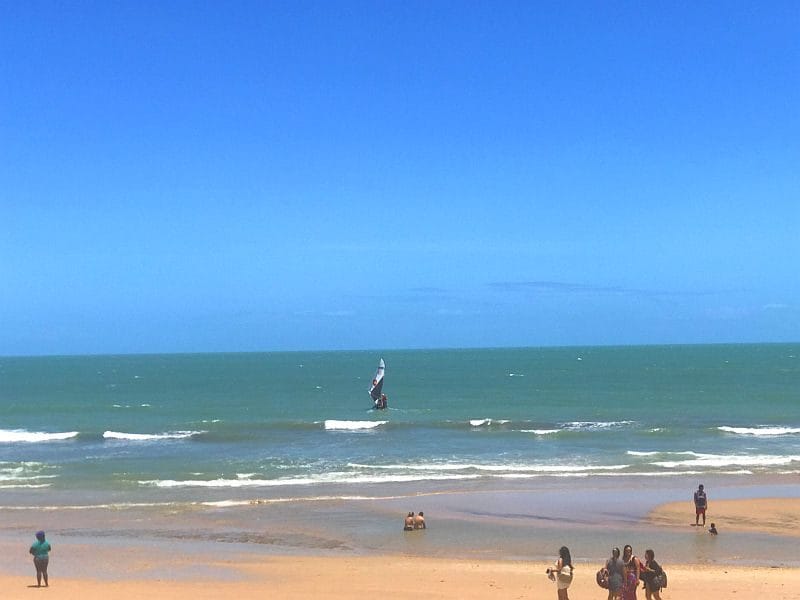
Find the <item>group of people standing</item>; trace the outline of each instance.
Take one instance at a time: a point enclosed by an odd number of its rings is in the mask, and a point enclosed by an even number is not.
[[[663,569],[655,559],[654,551],[650,549],[645,550],[645,562],[641,562],[634,554],[631,545],[625,545],[621,555],[619,548],[613,548],[611,557],[606,561],[605,565],[598,573],[598,583],[603,587],[608,587],[608,600],[637,600],[636,592],[640,581],[644,582],[645,591],[647,600],[661,600],[660,591],[663,586],[665,577]],[[548,577],[557,584],[558,600],[569,600],[568,589],[573,580],[574,570],[569,549],[563,545],[559,550],[559,556],[554,566],[546,570]]]
[[[634,554],[631,545],[625,545],[621,555],[618,547],[613,548],[611,557],[606,561],[605,565],[598,574],[598,583],[602,586],[608,588],[608,600],[636,600],[636,593],[640,580],[643,581],[647,600],[661,600],[660,591],[664,583],[664,571],[655,558],[654,550],[650,549],[645,550],[645,561],[643,562]]]
[[[426,529],[426,525],[423,511],[419,511],[419,513],[415,515],[414,512],[409,512],[405,518],[404,525],[404,531],[409,531],[421,529]]]

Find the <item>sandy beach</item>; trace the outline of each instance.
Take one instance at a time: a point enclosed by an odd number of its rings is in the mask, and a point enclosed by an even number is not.
[[[262,560],[238,558],[221,563],[210,562],[208,567],[228,569],[232,578],[214,579],[199,575],[198,580],[142,579],[132,573],[130,577],[111,581],[89,578],[81,579],[54,577],[50,589],[30,588],[34,577],[0,576],[4,597],[12,600],[35,597],[41,594],[64,599],[104,600],[110,598],[121,600],[173,598],[176,594],[198,600],[242,597],[294,599],[329,598],[334,600],[367,597],[378,597],[391,600],[432,599],[511,599],[556,597],[555,587],[544,574],[547,564],[518,561],[478,561],[383,556],[379,557],[270,557]],[[800,598],[800,570],[687,565],[675,566],[668,567],[669,587],[661,594],[665,598],[770,599],[783,600]],[[597,564],[577,564],[574,582],[569,591],[571,598],[605,598],[605,592],[593,582]]]
[[[743,500],[718,500],[710,503],[706,517],[706,528],[713,522],[721,532],[730,531],[760,532],[783,536],[800,536],[800,498],[758,498]],[[659,506],[650,513],[649,518],[653,524],[665,527],[678,527],[694,523],[692,502],[674,502]]]
[[[396,554],[351,555],[345,551],[323,556],[301,553],[297,556],[268,554],[254,548],[222,543],[197,544],[192,541],[157,543],[146,538],[110,536],[92,541],[63,538],[55,542],[50,566],[51,588],[35,589],[34,568],[24,553],[28,539],[16,540],[6,530],[0,543],[3,598],[23,599],[38,593],[65,599],[154,599],[174,597],[176,593],[199,600],[243,597],[295,599],[319,598],[344,599],[372,596],[391,599],[556,598],[555,587],[544,574],[550,563],[534,560],[472,559]],[[762,556],[758,566],[696,562],[692,564],[662,563],[669,576],[669,587],[661,593],[663,598],[776,599],[800,599],[800,568],[785,565],[787,556]],[[796,516],[800,501],[793,498],[755,498],[743,500],[716,500],[710,507],[709,517],[716,521],[721,532],[712,542],[725,544],[727,532],[742,530],[778,538],[800,535]],[[693,540],[710,540],[712,536],[699,528],[689,527],[687,502],[657,505],[644,520],[652,525],[655,541],[659,532],[681,531],[688,546]],[[603,556],[575,559],[576,575],[570,591],[570,598],[605,598],[606,592],[597,586],[593,576],[604,560]],[[423,537],[437,535],[435,528],[406,535]],[[645,548],[635,548],[640,556]],[[751,517],[762,514],[760,521]]]

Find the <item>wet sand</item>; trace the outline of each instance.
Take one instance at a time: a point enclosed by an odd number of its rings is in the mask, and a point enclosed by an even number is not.
[[[670,577],[663,598],[800,599],[800,570],[795,549],[800,530],[800,499],[792,497],[710,499],[707,522],[716,521],[721,534],[715,537],[695,526],[691,500],[659,505],[648,500],[664,491],[638,493],[637,501],[648,509],[615,517],[614,488],[592,490],[592,502],[570,501],[577,494],[560,488],[551,492],[519,490],[332,503],[251,505],[229,510],[209,507],[66,510],[28,508],[5,511],[0,521],[0,584],[4,598],[27,598],[40,593],[84,600],[149,598],[156,600],[181,594],[196,599],[255,597],[291,599],[331,598],[335,600],[370,595],[389,599],[556,598],[556,588],[543,573],[562,542],[572,549],[576,570],[570,598],[606,598],[593,579],[611,546],[632,542],[638,556],[651,546]],[[33,565],[26,551],[43,519],[54,548],[50,565],[51,587],[47,590],[36,589]],[[424,504],[430,528],[425,531],[402,533],[402,508]],[[716,494],[748,495],[755,487],[717,487]],[[606,512],[587,512],[599,502]],[[795,488],[774,488],[792,494]]]
[[[706,518],[706,530],[713,522],[722,534],[729,532],[756,532],[784,536],[800,536],[800,498],[754,498],[756,499],[718,500],[709,503]],[[648,518],[655,526],[673,528],[688,525],[693,526],[695,521],[693,504],[689,502],[672,502],[657,507],[649,513]]]

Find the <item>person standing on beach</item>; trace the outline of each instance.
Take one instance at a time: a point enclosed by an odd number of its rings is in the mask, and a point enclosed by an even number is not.
[[[642,572],[641,577],[645,584],[646,596],[646,600],[661,600],[660,594],[661,584],[661,577],[663,570],[661,566],[655,561],[653,549],[647,549],[645,553],[645,564]]]
[[[45,531],[40,531],[35,534],[36,540],[29,549],[29,553],[33,555],[33,561],[36,569],[37,583],[37,587],[41,587],[41,582],[43,577],[45,587],[49,587],[47,570],[51,548],[50,544],[45,540]]]
[[[696,514],[696,519],[695,526],[698,526],[700,517],[702,514],[702,525],[705,526],[706,521],[707,499],[703,484],[700,484],[697,491],[694,494],[694,502]]]
[[[636,600],[636,591],[639,583],[640,567],[640,561],[633,553],[631,545],[625,545],[623,551],[622,561],[624,565],[624,574],[622,592],[622,600]]]
[[[608,600],[620,600],[621,594],[623,584],[624,570],[624,565],[620,557],[620,549],[615,547],[612,551],[612,556],[605,562],[605,569],[608,574]]]
[[[426,529],[426,525],[423,511],[419,511],[419,512],[414,519],[414,529]]]
[[[546,570],[547,574],[557,585],[558,600],[569,600],[568,594],[568,590],[573,578],[573,569],[570,552],[566,546],[562,546],[559,550],[559,557],[556,562],[554,567]]]
[[[415,518],[413,512],[409,512],[405,519],[404,524],[404,531],[412,531],[414,528]]]

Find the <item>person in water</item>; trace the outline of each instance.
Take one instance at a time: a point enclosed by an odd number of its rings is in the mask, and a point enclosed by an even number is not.
[[[712,522],[708,531],[712,535],[718,535],[718,532],[714,522]]]
[[[413,512],[409,512],[405,519],[404,524],[404,531],[410,531],[414,530],[415,518]]]
[[[40,531],[35,534],[36,540],[29,549],[29,553],[33,556],[33,561],[36,569],[37,587],[41,587],[41,582],[43,577],[45,587],[49,587],[47,570],[51,548],[50,544],[45,540],[45,531]]]
[[[414,520],[414,529],[426,529],[426,525],[423,511],[419,511]]]
[[[379,399],[375,401],[375,408],[380,410],[385,409],[388,407],[388,399],[386,395],[384,394],[383,393]]]

